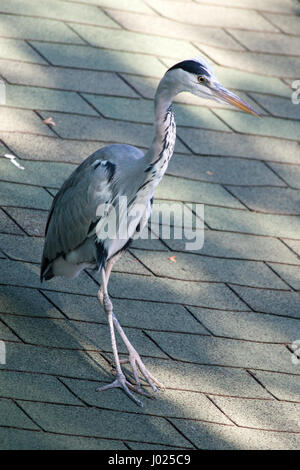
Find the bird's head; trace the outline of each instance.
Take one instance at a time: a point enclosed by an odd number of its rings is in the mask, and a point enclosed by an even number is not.
[[[255,110],[236,95],[225,88],[220,84],[211,67],[203,57],[180,62],[171,67],[165,74],[165,79],[169,84],[173,84],[176,91],[176,94],[182,92],[188,92],[207,99],[212,99],[222,103],[230,104],[248,113],[258,116],[258,114]]]

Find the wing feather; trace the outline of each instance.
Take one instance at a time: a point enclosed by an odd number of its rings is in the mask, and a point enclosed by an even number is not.
[[[55,197],[53,201],[47,221],[45,241],[41,269],[41,278],[44,278],[44,274],[48,267],[58,256],[65,255],[79,246],[87,239],[90,227],[97,219],[97,209],[101,204],[110,203],[113,199],[113,176],[115,164],[107,160],[100,160],[96,153],[85,160],[70,176],[65,182]]]

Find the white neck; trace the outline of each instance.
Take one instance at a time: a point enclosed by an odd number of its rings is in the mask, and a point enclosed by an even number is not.
[[[155,110],[155,118],[154,125],[155,135],[151,146],[145,156],[144,161],[146,166],[145,171],[148,172],[155,172],[158,178],[161,178],[166,170],[169,161],[172,156],[175,144],[176,136],[176,127],[174,115],[171,109],[172,100],[179,91],[176,86],[176,85],[171,82],[166,75],[165,75],[159,84],[155,96],[154,104]]]

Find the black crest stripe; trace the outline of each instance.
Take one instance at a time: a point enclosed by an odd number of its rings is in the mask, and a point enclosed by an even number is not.
[[[175,69],[181,68],[183,70],[187,72],[199,75],[203,75],[210,76],[210,75],[205,66],[196,61],[191,60],[187,60],[178,63],[171,67],[168,71]]]

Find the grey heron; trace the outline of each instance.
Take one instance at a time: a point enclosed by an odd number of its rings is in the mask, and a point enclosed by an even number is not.
[[[84,268],[93,268],[101,273],[101,286],[98,292],[99,301],[107,314],[116,371],[116,376],[113,382],[97,389],[101,391],[116,387],[123,389],[138,405],[143,403],[135,396],[134,391],[149,396],[142,388],[140,373],[155,392],[164,387],[146,368],[140,356],[128,339],[113,311],[113,306],[108,293],[108,283],[113,265],[126,248],[137,231],[141,232],[150,217],[155,188],[163,177],[173,153],[176,137],[176,126],[172,106],[173,97],[182,92],[188,92],[201,97],[231,104],[246,112],[256,115],[255,110],[221,85],[218,81],[210,65],[203,57],[179,62],[168,70],[159,83],[154,100],[155,117],[154,126],[154,138],[151,146],[145,154],[133,146],[116,144],[106,146],[98,150],[83,161],[64,183],[54,199],[49,214],[45,232],[45,240],[41,266],[41,281],[60,276],[71,279],[79,275]],[[128,361],[132,369],[135,381],[135,385],[127,379],[122,369],[116,344],[115,327],[129,352]],[[126,217],[125,234],[114,237],[103,237],[103,228],[116,208],[120,211],[117,223],[119,228]],[[125,210],[120,210],[120,196],[126,198]]]

